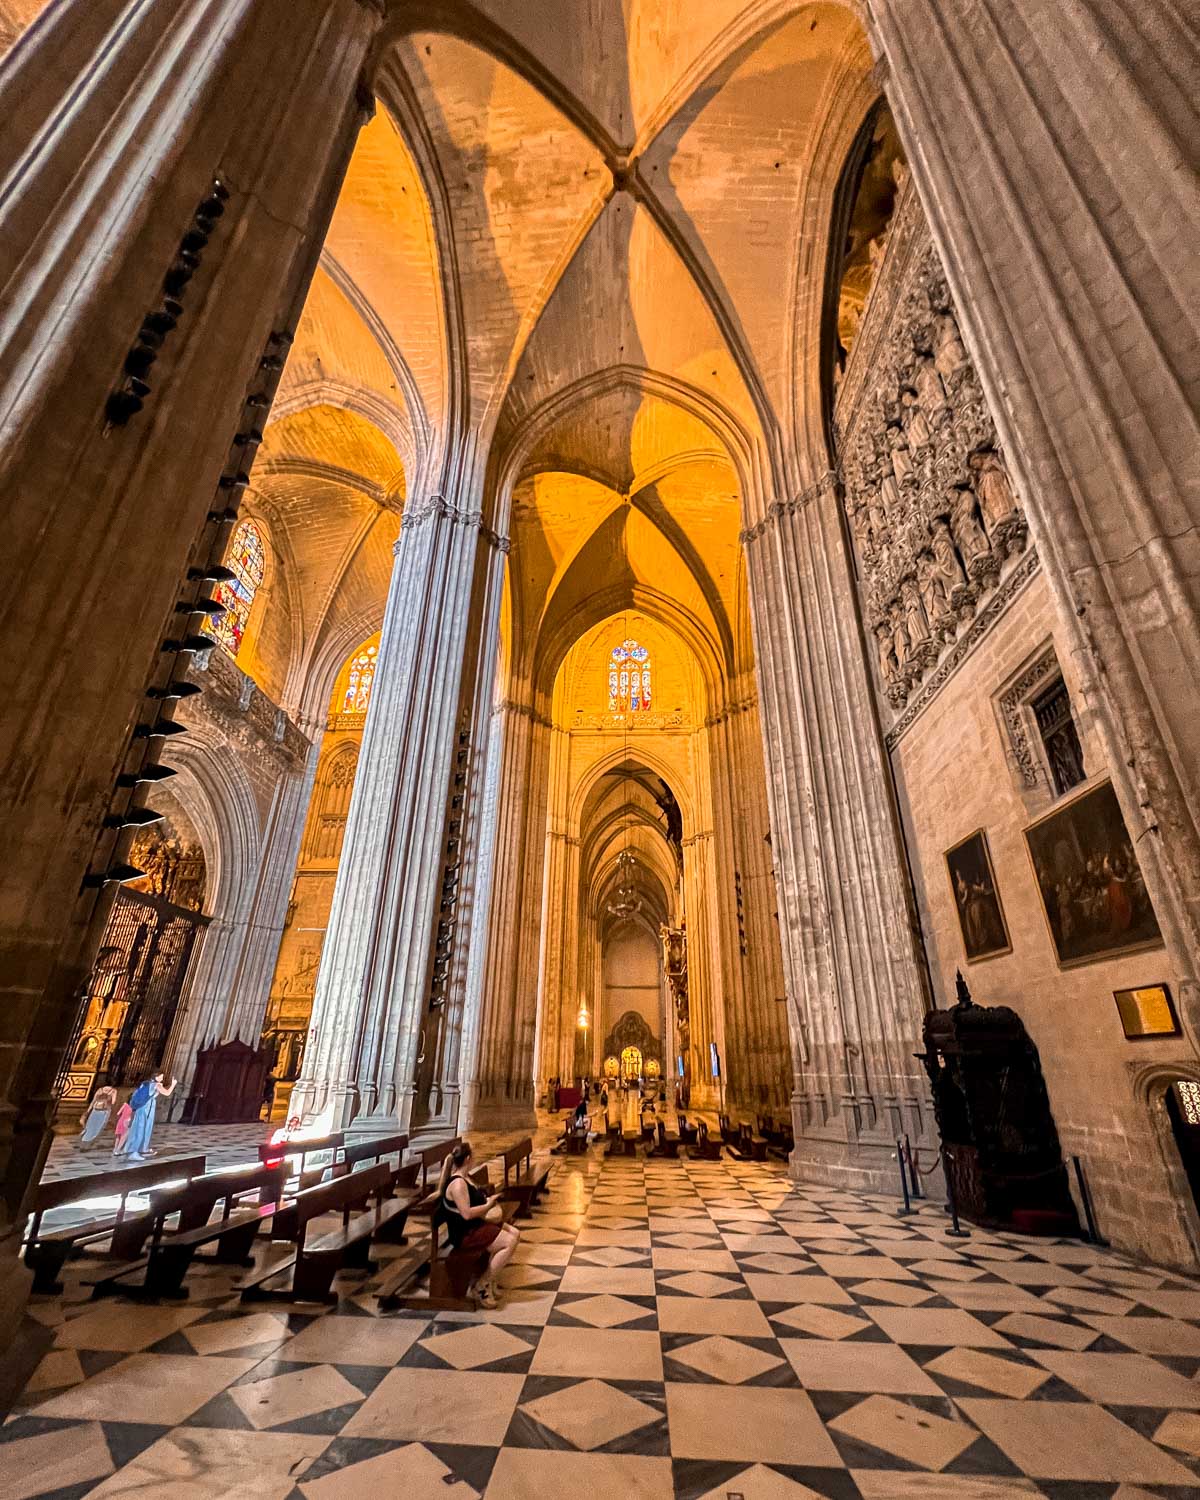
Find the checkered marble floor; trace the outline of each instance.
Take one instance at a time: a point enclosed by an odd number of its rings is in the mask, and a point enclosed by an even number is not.
[[[500,1310],[481,1314],[377,1316],[367,1282],[343,1279],[338,1307],[322,1313],[276,1304],[240,1310],[226,1272],[204,1268],[186,1305],[91,1304],[77,1282],[36,1310],[57,1336],[16,1413],[0,1431],[0,1495],[207,1497],[325,1500],[376,1495],[501,1500],[633,1494],[640,1500],[799,1500],[803,1497],[935,1500],[1037,1495],[1072,1500],[1200,1496],[1200,1283],[1075,1241],[1034,1241],[974,1229],[966,1240],[948,1238],[944,1213],[930,1204],[902,1219],[893,1200],[789,1183],[781,1165],[603,1160],[597,1156],[560,1161],[547,1204],[525,1228]]]

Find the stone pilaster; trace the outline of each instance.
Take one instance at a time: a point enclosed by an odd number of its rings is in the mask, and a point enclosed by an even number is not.
[[[551,729],[549,723],[527,705],[505,702],[497,711],[491,732],[501,741],[496,833],[491,846],[491,872],[479,871],[478,884],[489,892],[485,953],[478,990],[468,996],[468,1010],[478,1017],[472,1055],[467,1058],[464,1094],[464,1129],[532,1128],[536,1123],[534,1103],[535,1044],[538,1006],[539,947],[546,852],[546,793]]]
[[[727,1067],[724,1027],[724,1008],[717,990],[720,983],[720,944],[714,927],[717,919],[714,898],[713,837],[711,829],[700,829],[683,838],[683,909],[687,927],[691,1065],[691,1102],[697,1108],[716,1109],[721,1097],[721,1086],[712,1078],[709,1043],[716,1042],[720,1055],[723,1074]]]
[[[6,1019],[0,1050],[0,1219],[12,1222],[41,1163],[55,1072],[104,916],[103,899],[79,894],[148,680],[157,667],[191,548],[197,544],[269,334],[283,328],[310,275],[359,122],[361,72],[381,15],[351,0],[299,6],[286,0],[59,0],[0,64],[0,175],[9,186],[0,205],[0,492],[5,517],[0,785],[7,817],[0,955],[0,1004]],[[124,426],[106,424],[108,404],[145,317],[164,306],[164,279],[214,182],[229,194],[187,285],[182,309],[150,372],[143,407]]]
[[[320,750],[319,743],[312,747],[303,770],[283,776],[276,788],[261,845],[256,876],[232,915],[214,920],[204,936],[202,949],[187,987],[184,1006],[173,1030],[167,1064],[180,1083],[171,1115],[178,1117],[188,1096],[198,1051],[214,1042],[239,1039],[255,1046],[260,1040],[283,931]]]
[[[776,503],[746,537],[783,958],[801,1062],[792,1106],[798,1146],[792,1168],[801,1177],[875,1185],[889,1181],[888,1148],[901,1131],[920,1137],[925,1093],[911,1055],[918,1047],[924,999],[916,958],[893,798],[867,674],[843,527],[831,478],[792,502]]]
[[[487,749],[473,742],[473,702],[482,589],[501,541],[486,528],[479,512],[437,496],[409,507],[402,521],[376,672],[317,984],[304,1070],[293,1096],[297,1110],[341,1128],[348,1124],[419,1126],[429,1119],[428,1099],[418,1100],[418,1078],[427,1079],[426,1061],[440,1055],[447,1010],[431,1015],[429,1004],[436,928],[448,863],[457,866],[459,893],[466,875],[461,827],[453,859],[447,853],[450,821],[464,822],[472,781],[471,759]],[[430,1085],[443,1092],[448,1078],[440,1076]],[[452,950],[461,954],[461,938],[454,934]],[[449,801],[461,798],[453,817]]]
[[[1113,780],[1174,961],[1185,977],[1182,1010],[1194,1046],[1200,1017],[1194,966],[1200,946],[1200,619],[1196,586],[1200,571],[1200,420],[1194,390],[1200,327],[1193,236],[1186,231],[1200,216],[1194,145],[1200,125],[1188,62],[1195,54],[1195,28],[1184,6],[1162,5],[1133,10],[1109,0],[1069,0],[1031,7],[1018,0],[869,0],[873,36],[889,98],[982,382],[1072,649],[1073,675],[1105,739]]]

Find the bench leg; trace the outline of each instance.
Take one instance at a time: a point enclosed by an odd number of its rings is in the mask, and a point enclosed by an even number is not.
[[[152,1250],[143,1289],[145,1296],[153,1298],[186,1299],[189,1293],[183,1282],[195,1253],[195,1247],[190,1245],[178,1246],[165,1241]]]
[[[293,1300],[331,1304],[337,1300],[331,1289],[333,1278],[342,1265],[342,1257],[327,1255],[314,1256],[301,1253],[297,1259],[293,1275],[292,1296]]]
[[[398,1215],[386,1223],[377,1231],[375,1238],[385,1243],[403,1245],[408,1243],[406,1233],[407,1213]]]
[[[348,1246],[343,1251],[342,1264],[344,1268],[359,1271],[370,1271],[377,1268],[377,1264],[371,1257],[371,1241],[370,1237],[364,1237]]]
[[[235,1227],[220,1236],[214,1258],[218,1263],[242,1266],[252,1266],[254,1262],[252,1252],[262,1221],[255,1222]]]
[[[64,1290],[61,1278],[62,1269],[70,1255],[72,1246],[68,1243],[43,1243],[27,1247],[25,1254],[25,1265],[35,1273],[30,1291],[41,1294],[57,1294]]]

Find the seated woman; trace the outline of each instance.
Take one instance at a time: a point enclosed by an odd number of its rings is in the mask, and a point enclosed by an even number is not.
[[[484,1308],[495,1309],[498,1305],[495,1277],[509,1261],[520,1239],[520,1230],[500,1220],[499,1193],[490,1195],[470,1181],[468,1175],[473,1159],[470,1143],[464,1141],[455,1147],[443,1162],[438,1192],[440,1210],[445,1220],[452,1250],[487,1251],[488,1265],[468,1290]]]

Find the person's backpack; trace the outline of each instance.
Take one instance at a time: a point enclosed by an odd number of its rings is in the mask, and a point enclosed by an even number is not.
[[[130,1105],[135,1111],[147,1105],[153,1097],[155,1086],[152,1080],[146,1080],[137,1086],[130,1097]]]

